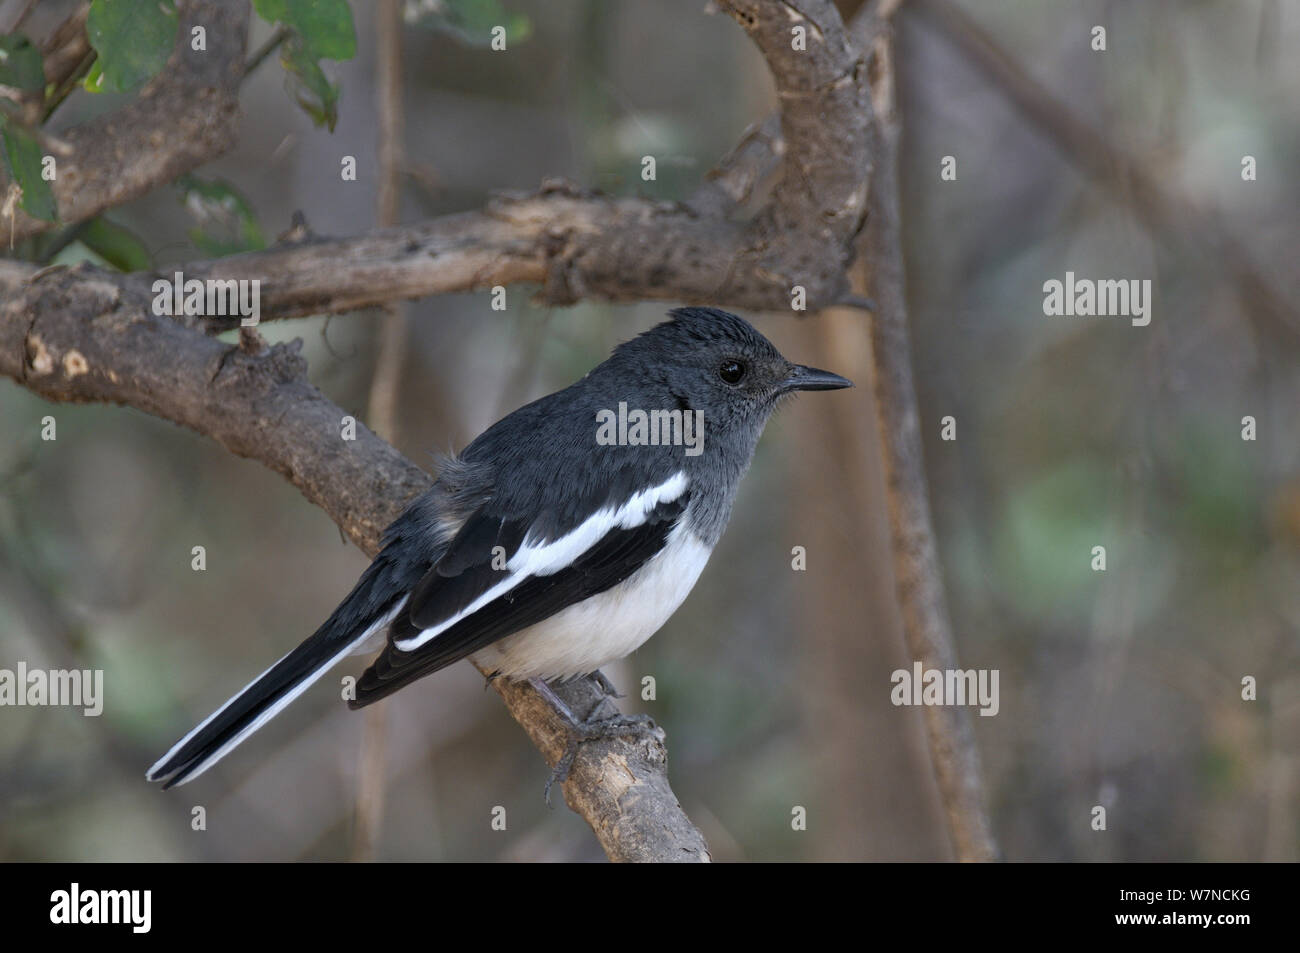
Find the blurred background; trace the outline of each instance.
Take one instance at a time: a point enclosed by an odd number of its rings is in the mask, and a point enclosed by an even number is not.
[[[1300,855],[1300,380],[1294,372],[1298,325],[1257,320],[1238,280],[1145,222],[1134,197],[1102,188],[1023,115],[927,15],[906,5],[897,18],[904,224],[917,384],[938,539],[961,666],[1000,670],[1000,713],[974,719],[996,834],[1008,860],[1296,860]],[[578,816],[541,800],[549,769],[476,672],[462,663],[401,692],[370,716],[345,711],[330,676],[200,780],[164,795],[142,772],[186,730],[315,628],[367,564],[327,517],[278,476],[192,433],[128,408],[52,405],[0,381],[0,668],[102,667],[107,700],[100,718],[58,708],[0,708],[0,858],[15,860],[601,860],[596,840]],[[937,860],[950,856],[917,709],[890,705],[890,672],[907,666],[895,602],[864,314],[751,315],[787,356],[853,377],[856,391],[797,399],[770,424],[723,540],[692,596],[656,638],[606,675],[667,730],[672,786],[719,860]],[[494,189],[533,189],[548,175],[615,193],[685,199],[714,162],[774,106],[766,67],[739,27],[696,0],[506,0],[512,35],[506,54],[418,24],[401,31],[405,140],[398,218],[405,222],[481,206]],[[1287,302],[1296,302],[1300,193],[1300,7],[1271,0],[1155,0],[1145,3],[969,1],[963,6],[1026,72],[1242,246]],[[422,463],[459,446],[503,414],[582,375],[617,343],[663,318],[665,304],[534,309],[517,286],[500,314],[482,293],[408,303],[399,357],[380,354],[381,312],[262,325],[268,341],[303,338],[314,384]],[[373,4],[353,3],[359,53],[330,71],[343,90],[334,133],[319,128],[293,103],[274,57],[246,79],[239,144],[198,174],[243,197],[233,229],[245,244],[273,240],[300,210],[319,235],[352,235],[374,227],[377,201],[377,45]],[[193,184],[160,190],[112,213],[162,265],[213,255],[213,223]],[[1070,270],[1082,277],[1153,278],[1153,321],[1044,317],[1042,283]],[[75,93],[58,116],[68,125],[121,104],[121,97]],[[366,762],[382,776],[370,823],[358,823],[359,771]],[[47,0],[24,29],[39,36],[73,5]],[[341,156],[357,157],[357,181],[340,182]],[[1108,831],[1091,830],[1092,806],[1108,807]],[[56,417],[58,441],[40,441],[40,419]],[[657,182],[639,178],[645,154],[657,156]],[[376,730],[386,738],[382,759],[363,754]],[[1089,48],[1095,24],[1107,27],[1107,52]],[[792,571],[791,547],[807,547],[807,571]],[[1258,701],[1241,700],[1244,676],[1259,680]],[[807,808],[807,831],[791,830],[792,807]],[[940,440],[940,419],[956,418],[957,440]],[[940,180],[942,157],[956,157],[956,181]],[[1095,545],[1107,547],[1107,571],[1090,569]],[[656,677],[657,699],[639,699],[643,676]],[[194,806],[206,807],[207,831],[190,830]],[[207,571],[191,570],[193,546],[206,547]],[[496,805],[508,809],[507,831],[489,827]],[[1258,440],[1242,440],[1244,415],[1257,418]],[[1257,180],[1242,180],[1244,155],[1256,157]],[[255,18],[250,51],[272,31]]]

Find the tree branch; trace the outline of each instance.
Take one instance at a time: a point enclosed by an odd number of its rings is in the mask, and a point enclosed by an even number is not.
[[[249,13],[246,0],[185,0],[177,5],[181,14],[176,48],[164,70],[126,107],[59,133],[72,154],[58,159],[57,178],[50,184],[57,203],[59,222],[45,222],[18,212],[13,231],[18,240],[58,226],[76,223],[140,196],[226,151],[235,141],[238,119],[238,99]],[[191,50],[190,30],[200,24],[206,30],[206,52]]]
[[[377,0],[375,7],[377,78],[377,98],[379,179],[375,224],[388,227],[398,222],[400,201],[399,159],[404,149],[404,118],[400,0]],[[352,860],[374,860],[383,825],[388,779],[387,766],[389,707],[385,701],[368,707],[364,713],[363,740],[359,757],[352,853]],[[391,443],[397,444],[398,408],[403,360],[406,353],[406,316],[401,305],[390,305],[379,330],[379,342],[367,405],[367,419],[379,435]]]
[[[897,590],[908,654],[928,669],[957,668],[954,638],[947,610],[930,513],[908,327],[898,185],[898,119],[894,102],[892,35],[883,31],[862,37],[870,46],[879,142],[876,148],[877,170],[864,237],[864,257],[869,266],[869,291],[876,305],[871,327],[876,409],[883,446]],[[963,861],[990,861],[998,856],[984,802],[980,762],[967,709],[954,706],[924,707],[928,744],[956,858]]]
[[[794,286],[804,287],[809,310],[834,304],[847,292],[845,273],[865,218],[870,174],[870,98],[865,68],[829,0],[748,0],[721,5],[745,27],[768,59],[782,109],[742,143],[689,204],[612,197],[551,179],[538,192],[499,195],[484,209],[347,239],[314,239],[288,247],[175,266],[189,279],[259,279],[263,320],[353,310],[411,298],[524,282],[540,285],[539,300],[548,305],[568,305],[585,298],[618,301],[655,299],[717,304],[756,310],[789,310]],[[745,224],[724,217],[766,166],[780,127],[780,181],[768,205]],[[238,326],[239,317],[212,317],[207,324],[215,332]],[[806,50],[792,49],[793,27],[806,28]]]
[[[781,117],[779,112],[775,112],[762,122],[750,126],[742,135],[740,142],[706,175],[705,180],[688,201],[688,205],[701,214],[722,216],[748,201],[760,183],[774,168],[785,147],[781,135]]]
[[[744,27],[761,51],[773,75],[779,104],[784,151],[780,180],[771,201],[749,227],[750,240],[768,248],[757,264],[762,272],[773,272],[774,282],[784,286],[787,308],[791,284],[808,286],[809,298],[828,305],[839,298],[846,287],[846,272],[854,253],[852,242],[865,222],[872,157],[869,146],[872,112],[865,57],[851,43],[834,4],[826,0],[723,0],[720,6]]]
[[[419,224],[379,230],[353,239],[313,240],[287,247],[174,266],[189,279],[260,279],[261,320],[346,311],[429,295],[470,291],[523,282],[539,285],[538,299],[550,305],[567,305],[589,297],[617,301],[653,298],[693,301],[745,301],[750,307],[788,308],[789,291],[756,274],[741,225],[703,217],[678,203],[617,198],[581,191],[565,182],[550,181],[537,193],[506,195],[493,200],[484,211],[450,215]],[[212,332],[238,326],[239,316],[200,318]]]

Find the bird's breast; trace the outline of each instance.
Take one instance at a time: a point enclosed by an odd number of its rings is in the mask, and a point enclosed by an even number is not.
[[[532,626],[491,645],[474,656],[475,663],[513,679],[541,678],[546,679],[587,674],[636,650],[667,621],[689,594],[708,560],[711,550],[693,534],[682,521],[672,530],[663,549],[626,580],[605,591],[573,605]]]

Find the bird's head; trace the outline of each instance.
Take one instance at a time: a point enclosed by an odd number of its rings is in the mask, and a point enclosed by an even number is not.
[[[673,310],[669,321],[660,324],[618,348],[622,355],[637,362],[643,374],[654,374],[656,385],[665,386],[680,408],[703,411],[706,428],[762,428],[781,399],[800,390],[828,390],[852,387],[852,382],[834,373],[790,362],[746,320],[716,308],[690,307]]]

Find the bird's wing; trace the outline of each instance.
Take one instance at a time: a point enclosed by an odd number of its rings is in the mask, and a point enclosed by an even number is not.
[[[620,506],[604,506],[570,531],[554,539],[535,539],[520,521],[496,517],[488,504],[468,518],[443,556],[412,591],[409,602],[390,629],[388,645],[358,682],[353,708],[363,707],[496,641],[539,622],[569,606],[607,590],[629,577],[661,551],[690,502],[686,477],[680,473],[661,484],[634,495]]]

